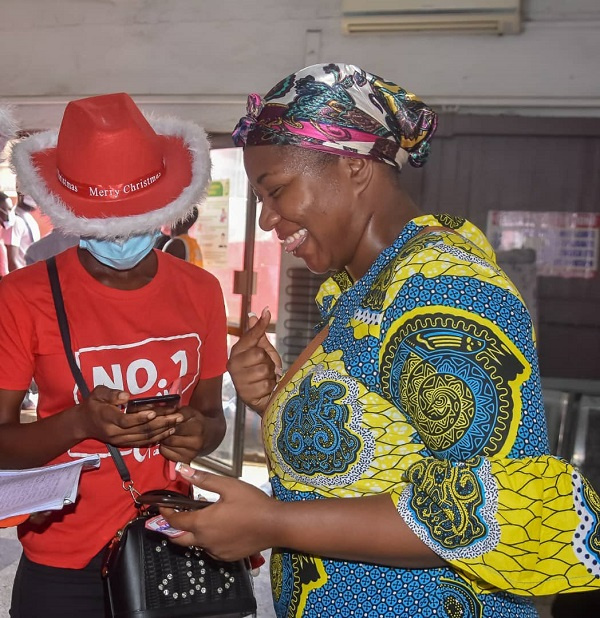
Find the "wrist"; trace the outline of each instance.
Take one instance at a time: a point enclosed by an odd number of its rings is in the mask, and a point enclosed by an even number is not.
[[[75,444],[80,442],[90,437],[87,422],[87,415],[82,413],[82,404],[78,404],[65,410],[63,413],[66,424],[69,429]]]
[[[293,540],[288,531],[293,528],[292,523],[294,502],[284,502],[272,497],[270,503],[265,520],[265,528],[269,537],[269,547],[280,547],[293,548]]]
[[[212,453],[222,442],[225,436],[226,428],[226,424],[224,416],[222,415],[218,417],[210,417],[204,416],[204,437],[203,444],[196,456],[203,456]]]
[[[263,400],[261,400],[251,404],[245,404],[249,407],[261,417],[263,416],[266,409],[270,397],[268,397]]]

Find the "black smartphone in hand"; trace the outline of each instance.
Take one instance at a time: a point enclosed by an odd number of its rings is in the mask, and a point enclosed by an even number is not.
[[[149,406],[154,408],[161,407],[171,407],[177,405],[180,400],[180,395],[176,394],[168,394],[156,396],[130,399],[126,405],[125,412],[126,414],[139,412],[140,410],[145,409]]]
[[[210,506],[213,502],[205,500],[197,500],[176,492],[162,491],[150,491],[137,496],[136,502],[146,505],[163,506],[180,510],[198,510]]]

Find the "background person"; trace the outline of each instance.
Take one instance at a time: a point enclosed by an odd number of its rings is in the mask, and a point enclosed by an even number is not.
[[[5,275],[9,272],[8,267],[8,259],[6,247],[2,238],[0,234],[0,278]]]
[[[4,105],[0,105],[0,162],[4,160],[4,151],[8,141],[16,136],[17,126],[9,107]],[[0,278],[9,272],[8,269],[8,259],[6,249],[1,232],[0,234]]]
[[[286,251],[302,259],[313,273],[333,272],[316,297],[322,316],[318,334],[279,382],[282,361],[265,336],[270,317],[266,309],[232,349],[228,367],[240,397],[262,415],[263,434],[275,501],[243,482],[181,467],[180,472],[199,486],[221,495],[217,503],[199,512],[166,514],[172,525],[191,532],[175,542],[200,545],[216,556],[231,559],[273,546],[271,574],[277,616],[464,616],[525,618],[537,615],[530,595],[596,588],[600,585],[599,497],[568,463],[549,456],[532,320],[516,288],[496,264],[493,250],[483,234],[470,222],[448,215],[423,215],[402,188],[400,169],[425,164],[437,120],[435,112],[399,86],[352,65],[332,64],[311,66],[281,80],[263,99],[251,94],[247,113],[234,131],[234,142],[244,146],[245,171],[261,205],[260,227],[276,232]]]
[[[21,217],[25,223],[27,228],[27,233],[23,238],[21,244],[21,252],[23,260],[28,247],[33,243],[40,240],[41,236],[39,225],[32,213],[37,210],[37,206],[31,196],[21,192],[17,181],[17,197],[16,212],[17,216]]]
[[[171,229],[170,226],[162,226],[154,246],[155,249],[162,250],[164,246],[171,238],[170,233]]]
[[[127,94],[111,94],[68,103],[60,129],[33,135],[14,146],[12,161],[21,185],[58,228],[81,237],[80,243],[55,257],[70,327],[73,350],[91,394],[83,399],[70,372],[61,340],[45,263],[37,263],[3,277],[0,289],[0,467],[18,469],[71,460],[95,452],[102,458],[100,469],[82,473],[77,503],[51,514],[43,523],[25,522],[18,529],[24,552],[15,577],[11,610],[12,618],[81,616],[104,618],[104,592],[99,569],[107,542],[137,513],[131,496],[125,490],[104,443],[119,447],[138,492],[171,487],[185,492],[190,484],[170,478],[170,462],[190,460],[215,449],[226,431],[221,402],[221,383],[226,361],[226,323],[222,293],[217,280],[207,272],[152,249],[159,228],[184,217],[204,195],[210,176],[208,143],[201,127],[174,119],[146,119]],[[181,406],[123,414],[122,407],[130,398],[162,394],[181,391]],[[33,377],[40,389],[36,423],[19,424],[20,403]]]
[[[11,272],[25,265],[21,248],[23,242],[28,233],[27,226],[23,219],[16,214],[16,207],[8,195],[0,191],[0,237],[6,249],[7,265],[7,271]]]
[[[198,208],[194,207],[188,217],[172,226],[171,231],[171,237],[164,245],[162,249],[163,251],[200,267],[204,266],[201,249],[196,239],[189,235],[189,230],[197,220],[198,216]]]

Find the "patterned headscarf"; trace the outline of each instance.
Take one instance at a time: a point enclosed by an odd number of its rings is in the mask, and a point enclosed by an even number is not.
[[[283,79],[262,99],[257,93],[248,96],[247,113],[238,123],[233,132],[233,141],[237,146],[270,145],[293,145],[344,156],[376,159],[400,169],[407,161],[415,167],[420,167],[426,162],[437,123],[437,114],[414,96],[397,85],[352,65],[336,64],[318,64],[303,69]]]

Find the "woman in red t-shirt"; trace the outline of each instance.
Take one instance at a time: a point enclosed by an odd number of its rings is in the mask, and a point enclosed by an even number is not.
[[[22,190],[30,194],[55,227],[80,237],[80,243],[55,257],[70,330],[72,351],[91,394],[87,398],[79,391],[66,360],[52,298],[46,265],[42,261],[6,275],[0,285],[0,468],[21,469],[72,460],[92,453],[101,456],[100,468],[82,472],[77,502],[39,521],[29,519],[18,526],[23,552],[13,588],[11,617],[30,618],[42,612],[47,617],[82,616],[104,618],[105,612],[100,566],[106,543],[137,513],[130,494],[124,488],[105,444],[119,448],[138,492],[166,488],[188,491],[189,483],[174,479],[171,469],[175,461],[190,462],[197,456],[213,451],[226,432],[221,400],[221,383],[226,363],[226,319],[220,283],[208,272],[152,248],[161,227],[185,218],[205,193],[210,174],[209,148],[204,131],[194,124],[172,119],[146,119],[127,94],[113,94],[73,101],[67,105],[60,130],[34,134],[15,145],[12,158]],[[179,407],[147,407],[130,414],[122,413],[127,400],[176,392],[181,395]],[[36,423],[19,424],[21,402],[33,378],[40,389]]]

